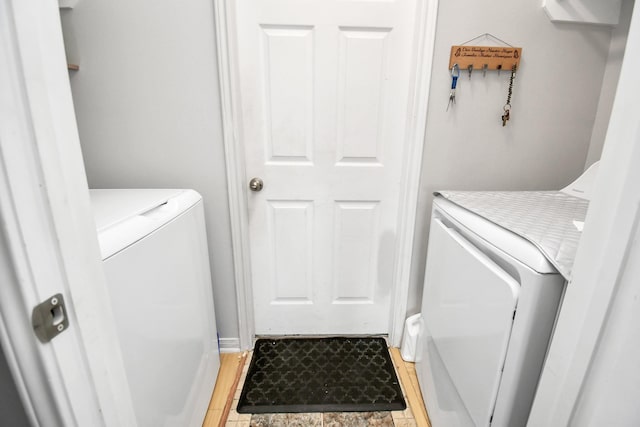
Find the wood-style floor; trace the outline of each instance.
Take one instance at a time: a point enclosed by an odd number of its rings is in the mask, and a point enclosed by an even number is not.
[[[250,354],[246,353],[221,353],[221,366],[216,384],[204,422],[202,427],[220,427],[224,426],[233,427],[249,426],[251,422],[251,415],[238,414],[235,409],[247,370]],[[397,348],[390,348],[390,353],[405,395],[409,408],[405,411],[393,414],[394,425],[398,427],[403,426],[431,427],[422,398],[418,383],[414,364],[403,361]]]

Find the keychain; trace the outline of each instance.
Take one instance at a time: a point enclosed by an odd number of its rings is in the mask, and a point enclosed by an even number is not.
[[[507,122],[510,118],[511,100],[513,89],[513,83],[515,78],[516,72],[516,65],[514,64],[511,71],[510,81],[509,85],[507,101],[503,108],[504,113],[501,117],[502,119],[502,126],[505,127]]]
[[[460,69],[457,63],[453,65],[451,73],[452,78],[451,89],[450,93],[449,100],[446,111],[448,111],[450,106],[455,104],[455,95],[457,83],[458,78],[460,74]]]

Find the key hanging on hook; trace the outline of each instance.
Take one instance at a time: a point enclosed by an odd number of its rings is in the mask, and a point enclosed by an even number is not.
[[[446,111],[448,111],[450,107],[450,106],[455,105],[455,97],[457,82],[458,79],[460,74],[460,69],[457,63],[453,65],[451,72],[452,80],[450,93],[449,100]]]
[[[516,74],[516,65],[514,64],[511,71],[508,93],[506,104],[503,106],[504,113],[501,117],[502,121],[502,127],[506,126],[507,122],[510,118],[511,101],[513,90],[513,85]]]

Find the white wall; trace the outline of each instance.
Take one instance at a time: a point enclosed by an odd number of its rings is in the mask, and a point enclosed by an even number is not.
[[[202,194],[204,199],[218,329],[221,337],[232,340],[238,338],[238,331],[225,167],[224,163],[217,68],[213,3],[208,0],[192,0],[187,6],[179,2],[163,0],[152,2],[115,0],[111,1],[81,0],[73,10],[63,10],[62,17],[68,60],[80,65],[80,70],[69,72],[88,181],[91,188],[193,188]]]
[[[427,125],[410,287],[408,314],[418,311],[424,273],[432,192],[440,189],[461,190],[509,190],[558,189],[577,177],[583,170],[589,146],[607,59],[611,32],[610,28],[575,24],[555,24],[550,22],[538,1],[532,0],[515,2],[507,0],[472,2],[460,0],[440,1],[433,68],[433,76]],[[487,32],[515,46],[523,48],[521,63],[515,81],[512,100],[511,119],[503,128],[501,118],[507,95],[509,72],[487,72],[486,78],[477,69],[469,81],[467,72],[463,71],[458,82],[457,105],[445,112],[451,80],[448,64],[451,45],[459,44]],[[477,44],[491,43],[481,39]]]

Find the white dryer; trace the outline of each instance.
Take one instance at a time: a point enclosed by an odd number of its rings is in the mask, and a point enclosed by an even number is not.
[[[510,196],[515,199],[525,193],[499,194],[507,212],[489,212],[491,220],[444,197],[436,196],[433,207],[422,306],[422,321],[416,363],[418,378],[428,414],[434,427],[485,426],[518,427],[526,424],[566,283],[565,279],[536,243],[495,222],[495,218],[506,218],[508,222],[514,219],[508,212]],[[595,172],[593,168],[587,175],[561,192],[547,192],[544,197],[570,199],[585,208],[586,200],[573,200],[573,196],[585,197]],[[561,256],[567,258],[566,245],[560,245]],[[569,221],[570,226],[580,227],[579,221]],[[553,216],[547,219],[553,223]]]
[[[205,415],[220,365],[202,200],[200,195],[192,190],[90,190],[91,198],[115,322],[136,417],[140,427],[175,426],[201,426]]]

